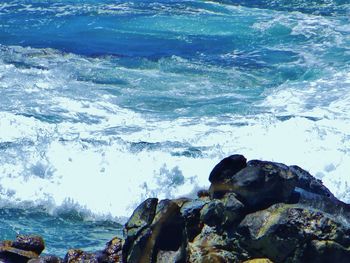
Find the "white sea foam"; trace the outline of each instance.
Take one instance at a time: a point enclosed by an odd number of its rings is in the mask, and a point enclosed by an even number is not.
[[[339,70],[313,81],[286,82],[274,90],[269,90],[260,103],[255,102],[257,111],[256,115],[227,113],[220,116],[181,116],[161,118],[138,109],[143,107],[142,103],[121,107],[116,96],[102,90],[113,85],[99,83],[99,72],[104,71],[107,78],[116,78],[115,91],[131,98],[156,91],[161,95],[185,98],[191,96],[214,99],[219,98],[217,93],[211,91],[218,88],[225,97],[245,99],[250,96],[233,92],[225,87],[228,81],[217,88],[208,77],[187,75],[185,81],[182,75],[172,71],[169,67],[200,68],[211,73],[231,73],[235,76],[241,75],[237,70],[197,64],[175,56],[167,60],[162,60],[156,65],[148,62],[147,67],[135,69],[119,66],[115,68],[107,58],[90,59],[47,49],[37,49],[14,47],[1,47],[0,74],[1,109],[0,114],[0,193],[2,205],[44,206],[49,211],[60,214],[62,210],[77,209],[89,217],[103,216],[112,217],[128,216],[136,205],[146,197],[154,196],[166,198],[193,194],[197,189],[209,186],[208,177],[211,170],[219,160],[232,153],[242,153],[249,159],[257,158],[299,165],[318,177],[341,199],[350,203],[350,174],[350,116],[348,112],[350,105],[350,75],[347,69]],[[178,113],[187,112],[185,107],[177,109]],[[163,81],[169,85],[159,85]],[[191,89],[181,89],[182,85]],[[149,88],[143,91],[140,86]]]
[[[61,130],[32,119],[2,113],[1,131],[8,130],[10,134],[5,141],[15,141],[20,144],[4,151],[2,155],[8,154],[7,158],[1,157],[1,198],[17,204],[28,200],[41,205],[46,202],[58,206],[75,204],[98,215],[124,216],[129,214],[136,204],[146,197],[155,196],[166,198],[188,194],[199,188],[208,186],[208,175],[213,166],[222,158],[233,153],[244,153],[248,159],[256,158],[300,165],[318,177],[339,197],[349,202],[349,193],[347,187],[350,177],[348,173],[350,167],[349,120],[325,120],[315,121],[302,117],[294,117],[283,122],[267,116],[252,119],[247,126],[235,126],[217,123],[217,127],[207,124],[216,120],[206,120],[201,124],[186,126],[180,121],[169,123],[160,121],[157,128],[151,127],[142,131],[121,136],[123,140],[111,138],[95,138],[90,134],[85,134],[82,127],[78,137],[61,141],[58,136],[67,137],[65,127]],[[193,147],[204,147],[203,156],[195,158],[172,154],[177,151],[171,148],[142,149],[132,152],[125,142],[133,140],[137,141],[160,142],[173,141],[189,143]],[[31,138],[33,139],[33,145],[22,142]],[[17,134],[10,132],[16,127]],[[46,140],[40,137],[47,133]]]

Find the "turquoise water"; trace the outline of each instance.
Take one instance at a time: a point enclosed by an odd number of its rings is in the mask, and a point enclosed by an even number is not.
[[[300,165],[322,180],[342,200],[350,202],[348,187],[350,180],[350,4],[346,0],[240,1],[171,1],[43,0],[5,0],[0,2],[0,202],[0,239],[11,238],[22,232],[40,232],[48,242],[47,252],[63,255],[68,247],[79,247],[89,250],[100,249],[111,236],[121,235],[121,225],[140,201],[151,196],[162,198],[193,195],[197,189],[208,186],[208,173],[221,158],[233,153],[242,153],[249,159],[258,158]]]

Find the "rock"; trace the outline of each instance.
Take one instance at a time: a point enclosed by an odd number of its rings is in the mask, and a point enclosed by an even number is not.
[[[12,245],[12,247],[28,251],[32,251],[39,255],[41,254],[41,253],[45,248],[44,239],[43,241],[42,237],[33,235],[29,236],[23,235],[18,235]]]
[[[156,209],[158,203],[158,199],[154,198],[149,198],[140,204],[134,211],[132,215],[128,221],[125,226],[125,230],[127,231],[127,235],[130,236],[130,232],[135,230],[136,228],[136,231],[142,228],[150,225],[155,215]]]
[[[187,198],[183,197],[185,198],[181,198],[173,199],[172,201],[177,204],[180,208],[187,203],[193,200],[189,199],[191,198]]]
[[[231,226],[235,225],[237,221],[242,219],[244,217],[245,213],[245,208],[242,202],[239,201],[234,193],[228,193],[226,194],[225,194],[221,201],[223,202],[224,206],[224,210],[223,217],[224,215],[223,221],[223,225],[227,226]]]
[[[15,241],[5,241],[0,244],[0,261],[2,260],[8,263],[17,262],[15,263],[27,262],[32,259],[36,259],[44,249],[45,245],[43,240],[40,236],[28,235],[29,236],[22,235],[18,235]]]
[[[210,174],[211,185],[209,191],[203,190],[199,192],[197,199],[181,198],[170,200],[147,199],[137,207],[124,228],[125,240],[115,238],[108,242],[103,250],[91,254],[80,250],[69,250],[63,262],[60,258],[40,255],[45,246],[43,240],[37,236],[18,236],[15,241],[5,241],[0,244],[0,262],[13,263],[45,263],[64,262],[109,263],[113,262],[144,263],[159,263],[172,262],[177,263],[222,262],[265,263],[278,262],[295,263],[314,262],[318,263],[339,262],[349,262],[350,254],[350,206],[337,199],[321,182],[299,167],[286,165],[279,163],[254,160],[247,162],[243,155],[232,155],[219,163]]]
[[[182,257],[181,253],[183,252],[181,250],[175,251],[165,251],[159,250],[157,255],[156,258],[156,262],[159,263],[182,262],[178,260],[178,259]]]
[[[107,243],[105,249],[99,253],[98,254],[98,262],[103,263],[109,263],[118,262],[122,262],[122,249],[124,242],[125,241],[117,237],[115,237]]]
[[[125,243],[129,245],[128,250],[123,248],[123,258],[127,260],[127,262],[155,262],[159,251],[171,251],[176,252],[177,250],[180,258],[182,255],[182,246],[184,238],[184,221],[180,212],[180,208],[177,203],[169,200],[162,200],[157,206],[154,218],[151,224],[143,228],[141,232],[138,232],[136,236],[127,236]]]
[[[346,248],[350,247],[350,226],[338,220],[334,217],[316,210],[311,210],[306,207],[296,205],[284,204],[279,204],[271,206],[267,209],[247,215],[240,224],[238,231],[242,236],[241,242],[251,256],[258,257],[266,257],[277,262],[311,262],[309,261],[303,261],[303,258],[311,258],[308,255],[309,251],[308,247],[312,246],[313,242],[327,240],[332,241],[334,245],[327,247],[327,253],[331,254],[344,255],[350,256],[349,252]],[[322,257],[317,253],[313,254],[317,257]]]
[[[349,262],[350,254],[350,249],[342,246],[338,243],[333,241],[327,240],[314,240],[310,242],[310,243],[301,259],[302,262],[329,263],[328,262],[346,263]]]
[[[273,263],[270,259],[264,258],[256,258],[258,259],[253,259],[242,262],[244,263]]]
[[[183,218],[184,218],[185,226],[186,236],[189,241],[192,241],[194,237],[198,235],[203,227],[203,223],[200,219],[200,212],[203,207],[203,206],[207,203],[201,200],[193,200],[190,202],[188,202],[182,206],[180,211]]]
[[[205,205],[201,211],[200,216],[200,220],[204,223],[209,226],[221,225],[223,223],[224,213],[224,204],[219,200],[215,200]]]
[[[25,263],[29,261],[31,259],[35,259],[39,256],[34,252],[32,251],[28,251],[15,248],[8,246],[0,246],[0,262],[13,263]]]
[[[239,171],[235,175],[219,184],[212,185],[210,190],[213,197],[217,196],[221,196],[225,193],[232,192],[236,194],[238,199],[246,206],[251,209],[256,210],[267,207],[275,203],[284,202],[288,202],[291,198],[297,182],[297,177],[291,172],[287,166],[283,166],[280,164],[270,162],[254,161],[249,161],[247,167]]]
[[[65,263],[97,263],[99,262],[97,257],[96,255],[92,253],[88,253],[83,251],[79,249],[70,249],[65,256],[64,260],[62,261]]]
[[[197,197],[200,198],[206,198],[210,196],[209,191],[207,190],[199,190],[197,193]]]
[[[309,173],[298,166],[294,165],[289,167],[290,169],[297,177],[298,178],[296,187],[306,190],[308,192],[320,195],[328,198],[332,200],[333,201],[337,201],[337,200],[330,190],[324,186],[321,180],[317,179],[310,174]]]
[[[209,176],[209,180],[211,183],[215,183],[224,181],[225,179],[229,179],[235,174],[242,169],[246,167],[246,158],[242,155],[232,155],[226,158],[225,158],[216,165],[211,172]]]
[[[154,198],[149,198],[140,204],[134,211],[132,215],[126,224],[124,230],[124,234],[126,237],[125,243],[123,247],[122,253],[123,257],[123,261],[126,262],[129,255],[134,242],[141,232],[151,224],[153,220],[155,215],[158,202],[158,199]]]
[[[192,243],[194,246],[203,247],[212,247],[225,249],[229,250],[231,249],[230,242],[230,241],[226,233],[223,233],[219,232],[217,228],[208,226],[209,225],[205,225],[202,230],[200,234],[194,239]]]
[[[64,260],[60,258],[52,255],[44,255],[46,256],[41,256],[38,258],[29,260],[28,263],[62,263],[63,261]]]
[[[157,248],[167,251],[176,251],[181,245],[183,238],[184,221],[182,216],[180,212],[180,207],[174,202],[170,200],[162,200],[157,207],[157,212],[151,226],[152,232],[157,234]]]
[[[233,193],[229,193],[221,200],[213,200],[209,203],[206,204],[200,212],[200,220],[207,225],[220,227],[222,226],[233,225],[237,221],[243,217],[243,214],[242,214],[244,206],[235,196]]]
[[[200,234],[190,243],[188,245],[187,254],[188,252],[187,262],[193,263],[206,262],[237,262],[237,258],[232,252],[232,248],[230,245],[230,241],[226,235],[218,233],[214,227],[204,226]]]
[[[130,246],[129,253],[123,255],[123,258],[127,258],[125,259],[127,260],[122,262],[128,262],[132,263],[143,262],[147,263],[148,262],[154,262],[154,253],[155,239],[152,235],[152,232],[150,228],[145,228],[145,229],[141,231]],[[128,242],[128,238],[127,236],[126,242]],[[123,249],[123,253],[125,253],[124,251]]]
[[[196,248],[191,248],[190,256],[187,262],[188,263],[227,263],[238,262],[236,257],[230,252],[225,250],[214,248],[202,248],[194,247]]]

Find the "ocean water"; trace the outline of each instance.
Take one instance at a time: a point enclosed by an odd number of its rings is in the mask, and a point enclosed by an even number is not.
[[[17,233],[37,233],[43,235],[47,244],[46,253],[55,253],[63,256],[68,248],[101,249],[110,238],[121,234],[121,226],[139,202],[148,197],[169,198],[194,195],[198,189],[209,187],[208,175],[216,163],[230,154],[241,153],[249,159],[257,158],[299,165],[320,179],[341,201],[350,202],[350,6],[349,0],[227,0],[223,1],[177,0],[136,0],[132,1],[102,0],[2,0],[0,4],[0,239],[14,238]]]

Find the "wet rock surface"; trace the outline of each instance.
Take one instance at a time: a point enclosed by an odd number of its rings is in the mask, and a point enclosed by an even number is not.
[[[211,184],[210,189],[199,190],[197,199],[182,198],[173,200],[159,200],[155,198],[147,199],[138,206],[126,224],[124,230],[124,239],[115,238],[108,242],[103,250],[91,253],[76,249],[69,250],[63,260],[54,256],[40,255],[45,246],[43,240],[36,236],[18,236],[15,241],[5,241],[0,244],[0,262],[28,262],[32,263],[51,262],[130,262],[135,263],[160,262],[244,262],[248,263],[291,262],[350,262],[350,206],[340,201],[318,180],[298,166],[289,166],[279,163],[256,160],[247,161],[243,155],[231,155],[215,166],[209,177]]]
[[[15,241],[4,241],[0,243],[0,262],[6,262],[10,263],[15,262],[21,263],[22,262],[27,262],[33,259],[37,259],[42,251],[43,251],[45,247],[44,240],[39,236],[29,235],[31,236],[18,235]]]

